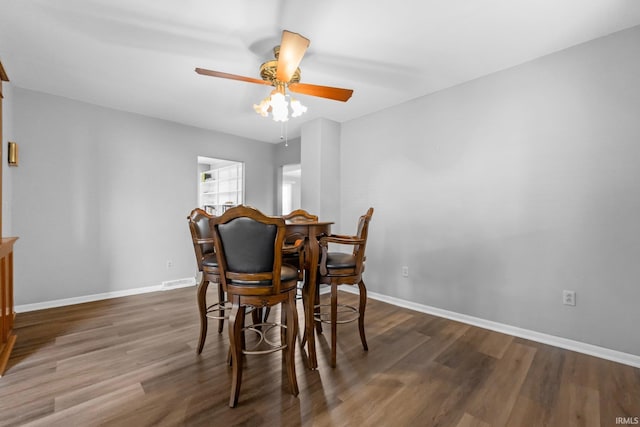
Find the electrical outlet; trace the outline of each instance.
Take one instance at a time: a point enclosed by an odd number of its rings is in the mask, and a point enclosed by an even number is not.
[[[171,269],[173,267],[173,263],[172,260],[168,260],[167,259],[166,264],[167,269]]]
[[[402,266],[401,273],[403,278],[404,276],[405,278],[409,276],[409,270],[408,266]]]
[[[563,290],[563,303],[564,305],[575,306],[576,304],[576,295],[575,291],[565,290]]]

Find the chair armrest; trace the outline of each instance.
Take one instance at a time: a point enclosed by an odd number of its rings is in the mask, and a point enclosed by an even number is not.
[[[328,243],[342,244],[347,245],[351,245],[355,246],[365,243],[365,239],[362,239],[355,236],[339,235],[331,234],[333,235],[324,236],[319,239],[319,243],[321,250],[321,254],[320,258],[319,265],[320,274],[324,276],[328,275],[328,270],[326,265],[327,261],[328,251]]]
[[[213,244],[215,243],[215,239],[213,238],[197,238],[199,239],[194,239],[194,242],[197,244]]]
[[[282,251],[285,254],[293,254],[297,253],[302,250],[304,242],[304,240],[302,239],[297,239],[293,244],[289,244],[285,243],[283,246]]]
[[[365,243],[365,240],[359,238],[355,236],[337,235],[331,234],[333,235],[324,236],[319,239],[319,244],[324,247],[329,243],[343,244],[352,245],[357,245]]]

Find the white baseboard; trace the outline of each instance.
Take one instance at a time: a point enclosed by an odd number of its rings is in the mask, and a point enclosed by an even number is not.
[[[195,286],[196,282],[194,278],[181,279],[163,282],[160,285],[130,289],[90,295],[55,300],[38,303],[19,305],[14,306],[15,313],[19,313],[58,307],[95,301],[127,296],[167,290],[180,288],[184,287]]]
[[[530,340],[581,353],[639,368],[640,368],[640,356],[622,352],[586,343],[534,331],[484,319],[413,302],[373,292],[367,292],[367,297],[376,300],[417,311],[457,321],[463,323]],[[340,287],[342,291],[358,294],[357,288],[347,287]]]

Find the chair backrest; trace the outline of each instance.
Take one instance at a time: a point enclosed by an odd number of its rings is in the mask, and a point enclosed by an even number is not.
[[[214,239],[211,221],[215,216],[209,214],[200,208],[195,208],[187,218],[189,222],[189,226],[196,258],[198,265],[198,269],[202,271],[202,263],[205,256],[215,252]]]
[[[260,286],[271,287],[273,293],[280,293],[282,258],[282,249],[286,228],[284,218],[267,216],[254,208],[240,205],[229,209],[221,215],[212,219],[212,227],[222,282],[225,287],[236,286],[244,286],[251,289]]]
[[[356,258],[356,263],[358,266],[362,266],[365,259],[365,254],[366,244],[368,236],[368,227],[373,215],[374,209],[373,207],[370,207],[366,213],[360,217],[358,223],[356,236],[364,241],[362,244],[355,245],[353,250],[353,254]]]
[[[297,209],[286,215],[283,215],[283,218],[288,221],[295,222],[314,222],[318,221],[318,216],[310,213],[303,209]]]

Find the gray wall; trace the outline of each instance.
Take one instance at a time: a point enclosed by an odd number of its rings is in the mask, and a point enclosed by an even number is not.
[[[275,210],[275,146],[242,138],[104,108],[38,92],[13,88],[14,135],[20,146],[20,166],[13,170],[13,200],[11,207],[13,233],[21,238],[16,245],[15,268],[15,301],[17,305],[158,285],[163,281],[194,277],[196,268],[186,217],[197,202],[197,155],[243,161],[246,168],[246,202],[269,214]],[[173,268],[167,269],[166,260],[173,260]]]
[[[354,223],[370,204],[376,208],[371,227],[365,280],[372,291],[436,307],[639,355],[640,341],[636,326],[640,324],[640,155],[640,26],[343,124],[341,138],[341,212],[343,224]],[[562,306],[562,289],[577,291],[577,307]],[[410,278],[401,278],[402,265],[410,266]]]
[[[16,141],[13,129],[13,88],[10,82],[2,82],[3,86],[3,97],[2,101],[3,105],[2,123],[3,121],[2,132],[1,151],[3,155],[0,161],[3,161],[2,174],[2,237],[8,237],[13,236],[11,210],[13,195],[12,183],[15,167],[9,167],[5,156],[7,151],[8,141]]]

